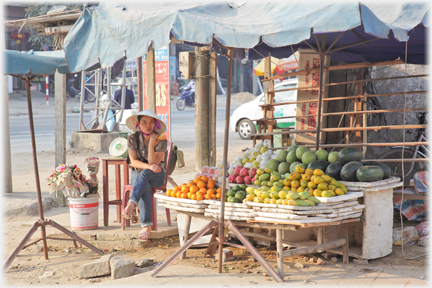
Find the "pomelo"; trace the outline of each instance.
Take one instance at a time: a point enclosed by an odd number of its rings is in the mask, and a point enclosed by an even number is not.
[[[304,164],[298,161],[294,161],[296,162],[291,163],[289,170],[290,173],[292,173],[296,172],[295,169],[296,166],[300,164]]]
[[[333,163],[337,161],[338,161],[338,156],[339,152],[337,151],[333,151],[329,153],[328,157],[328,161],[329,163]]]
[[[292,151],[288,152],[285,160],[290,164],[299,160],[296,155],[296,152],[295,151]]]
[[[307,147],[303,146],[299,146],[296,150],[296,156],[298,159],[302,159],[302,155],[306,152],[310,150]]]
[[[317,151],[316,150],[315,155],[317,160],[322,160],[326,161],[328,160],[328,156],[329,154],[326,150],[322,149],[321,149]]]
[[[268,168],[272,171],[277,171],[278,169],[278,167],[280,163],[281,162],[275,159],[271,159],[267,162],[266,167],[267,168]]]
[[[310,151],[306,151],[308,152],[303,153],[301,160],[302,160],[303,164],[306,164],[307,165],[316,160],[317,160],[314,152]]]
[[[278,167],[278,172],[281,174],[287,174],[285,173],[289,172],[289,167],[290,167],[289,163],[285,162],[281,162]]]
[[[288,147],[287,150],[289,152],[294,151],[299,147],[296,145],[292,145]]]
[[[284,150],[279,150],[277,153],[277,154],[275,159],[279,161],[279,162],[283,162],[286,161],[286,157],[288,153],[288,151]]]

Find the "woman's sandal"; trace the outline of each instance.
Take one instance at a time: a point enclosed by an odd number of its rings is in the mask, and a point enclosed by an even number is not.
[[[148,241],[150,233],[151,232],[145,231],[141,231],[139,234],[139,236],[138,241],[142,243]]]
[[[124,210],[121,215],[123,218],[130,220],[131,219],[131,215],[125,210]]]
[[[132,218],[133,214],[134,213],[130,213],[126,208],[128,207],[126,205],[126,207],[123,211],[121,215],[124,218],[130,220]],[[132,209],[135,210],[135,207]]]

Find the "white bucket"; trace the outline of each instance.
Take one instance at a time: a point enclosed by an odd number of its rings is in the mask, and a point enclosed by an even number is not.
[[[98,206],[99,194],[90,194],[86,198],[82,197],[74,198],[67,198],[69,199],[71,226],[72,229],[93,229],[98,227]]]

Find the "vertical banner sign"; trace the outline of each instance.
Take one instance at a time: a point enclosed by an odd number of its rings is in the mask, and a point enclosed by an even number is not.
[[[306,89],[298,90],[297,97],[297,101],[317,100],[319,95],[319,88],[320,72],[316,73],[311,73],[299,75],[298,86],[300,88],[308,88]],[[311,50],[299,49],[299,70],[306,70],[320,67],[320,60],[318,54]],[[307,117],[296,118],[295,130],[313,130],[317,128],[317,123],[318,119],[317,116],[311,116]],[[318,102],[303,103],[297,103],[296,116],[318,115]],[[295,135],[295,141],[304,144],[316,144],[316,133],[299,133]],[[325,134],[321,133],[320,136],[320,143],[325,143]],[[326,127],[325,117],[321,119],[321,129]],[[326,111],[326,105],[322,105],[322,111]],[[326,78],[324,78],[324,83],[327,83]],[[322,98],[324,98],[327,93],[324,93]],[[325,65],[329,57],[326,57]]]
[[[171,141],[170,136],[170,99],[169,58],[169,46],[165,46],[155,50],[155,69],[156,91],[156,113],[160,120],[166,124],[167,128],[166,136],[168,141]],[[146,73],[146,54],[143,57],[143,104],[144,110],[147,109],[147,96],[146,92],[147,88]]]

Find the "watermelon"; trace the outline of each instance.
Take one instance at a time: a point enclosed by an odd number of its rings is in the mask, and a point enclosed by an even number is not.
[[[356,176],[356,173],[359,168],[363,166],[361,162],[356,161],[352,161],[347,163],[342,167],[340,174],[342,180],[347,181],[353,181],[353,182],[358,180]]]
[[[380,167],[376,166],[363,166],[359,168],[358,168],[356,172],[356,176],[359,182],[372,182],[382,180],[384,176],[384,172]]]
[[[390,167],[383,163],[374,161],[368,161],[363,163],[364,166],[375,166],[379,167],[383,170],[384,174],[384,175],[383,179],[387,179],[390,178],[391,174],[391,170]]]
[[[307,168],[310,168],[314,170],[316,169],[320,169],[324,172],[329,164],[329,162],[322,160],[316,160],[308,164]]]
[[[336,179],[337,180],[341,180],[341,178],[340,174],[341,170],[344,165],[339,161],[337,161],[328,165],[325,171],[325,174]]]
[[[338,154],[338,161],[342,162],[342,164],[345,164],[352,161],[361,161],[362,157],[362,153],[360,149],[353,147],[344,147]]]

